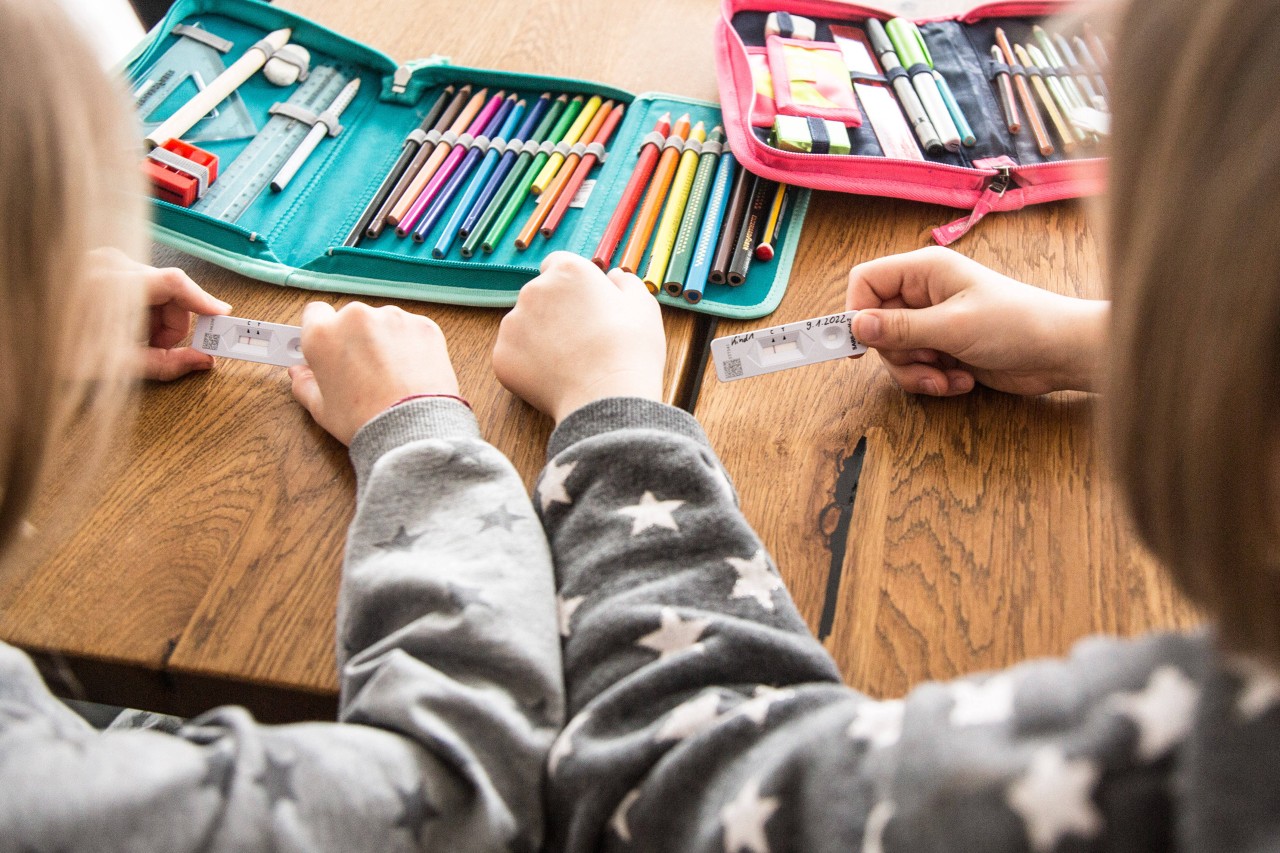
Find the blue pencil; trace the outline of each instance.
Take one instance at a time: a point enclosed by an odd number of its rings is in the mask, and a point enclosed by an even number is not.
[[[469,236],[513,166],[519,154],[514,143],[528,140],[552,105],[550,94],[543,94],[530,111],[511,144],[503,155],[496,170],[475,200],[459,231],[459,237]]]
[[[484,153],[477,147],[470,147],[464,158],[430,203],[412,234],[414,241],[423,242],[439,220],[461,186]],[[495,114],[484,126],[479,135],[490,139],[496,136],[515,106],[517,97],[514,93],[505,99]]]
[[[459,202],[432,251],[432,257],[439,259],[444,258],[459,235],[459,229],[470,208],[501,156],[496,147],[490,147],[485,154],[477,172],[461,196]],[[497,135],[496,140],[513,141],[512,134],[524,115],[527,105],[524,100],[520,100],[507,118]]]
[[[700,302],[709,275],[719,234],[726,209],[737,161],[727,147],[721,155],[711,193],[707,203],[706,213],[696,244],[692,262],[684,286],[683,297],[692,304]]]

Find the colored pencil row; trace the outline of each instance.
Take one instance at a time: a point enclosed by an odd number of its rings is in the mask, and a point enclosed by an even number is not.
[[[638,275],[647,250],[648,262],[641,277],[651,292],[665,291],[695,304],[701,300],[707,283],[739,285],[745,281],[752,258],[769,261],[784,214],[786,186],[756,178],[738,167],[719,126],[707,135],[701,122],[691,127],[689,115],[682,116],[672,125],[670,114],[663,115],[642,143],[634,169],[593,254],[592,261],[603,270],[609,269],[630,224],[631,230],[617,266]]]
[[[460,238],[462,256],[471,257],[478,248],[491,253],[512,225],[513,220],[530,194],[540,198],[534,214],[515,243],[523,250],[538,232],[551,237],[591,169],[603,159],[607,143],[623,117],[624,106],[597,97],[542,94],[531,107],[515,94],[466,86],[444,88],[418,127],[404,139],[400,155],[348,235],[344,245],[355,246],[365,239],[376,239],[388,228],[421,244],[435,234],[432,257],[444,259]],[[443,220],[452,204],[453,213]]]

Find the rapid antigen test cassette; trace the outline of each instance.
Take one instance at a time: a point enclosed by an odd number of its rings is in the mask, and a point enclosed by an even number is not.
[[[857,311],[849,311],[715,339],[711,343],[711,353],[719,380],[726,382],[843,357],[863,355],[867,348],[852,335],[851,322]]]
[[[192,342],[194,348],[212,355],[286,367],[305,363],[301,348],[301,327],[226,316],[206,315],[198,317]]]

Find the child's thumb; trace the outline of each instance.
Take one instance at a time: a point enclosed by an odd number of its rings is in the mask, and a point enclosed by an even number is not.
[[[952,324],[948,322],[947,312],[942,305],[918,309],[870,309],[859,311],[853,320],[852,329],[855,338],[860,342],[877,349],[892,350],[928,349],[951,352],[956,342]]]

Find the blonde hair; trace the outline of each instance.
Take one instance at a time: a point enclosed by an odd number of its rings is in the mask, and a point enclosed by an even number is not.
[[[1274,155],[1280,127],[1274,89],[1280,69],[1280,3],[1276,0],[1159,0],[1134,0],[1122,14],[1113,64],[1114,139],[1108,207],[1108,256],[1114,294],[1113,341],[1105,416],[1113,463],[1138,532],[1189,596],[1213,616],[1225,646],[1280,665],[1280,565],[1277,560],[1277,450],[1280,437],[1280,159]]]
[[[49,459],[61,447],[72,421],[88,424],[85,435],[105,436],[105,426],[121,411],[129,376],[134,373],[142,293],[123,255],[89,258],[89,250],[108,246],[139,258],[143,235],[143,197],[138,168],[139,146],[121,89],[97,66],[94,54],[56,3],[0,0],[0,137],[0,557],[9,552],[38,491]]]

